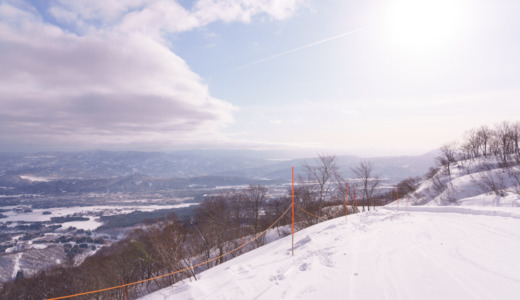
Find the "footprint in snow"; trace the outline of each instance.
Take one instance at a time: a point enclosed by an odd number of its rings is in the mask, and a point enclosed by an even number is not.
[[[226,269],[230,270],[228,271],[235,275],[243,275],[249,273],[250,269],[249,267],[242,265],[233,265]]]
[[[302,263],[304,264],[300,265],[299,270],[301,271],[305,271],[310,270],[310,264],[306,263]]]
[[[276,285],[280,284],[277,282],[285,279],[285,277],[283,273],[281,273],[281,270],[278,270],[278,274],[276,275],[270,276],[270,279],[268,280],[275,282]]]

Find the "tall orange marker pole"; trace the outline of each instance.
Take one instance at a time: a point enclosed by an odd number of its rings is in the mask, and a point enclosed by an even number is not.
[[[399,212],[399,201],[398,190],[396,187],[396,191],[397,205],[397,206]]]
[[[126,287],[123,287],[124,292],[126,300],[128,300],[127,292],[126,291]],[[123,280],[123,277],[121,277],[122,286],[123,285],[125,284]]]
[[[292,256],[294,256],[294,167],[292,167],[292,227],[291,225],[292,231]]]
[[[347,178],[346,194],[346,218],[347,220],[348,210],[348,195],[349,183]]]
[[[357,199],[356,188],[354,190],[355,202],[356,212],[359,212],[357,203]]]
[[[239,231],[240,241],[241,241],[242,253],[245,253],[245,250],[243,241],[241,233],[241,231]]]

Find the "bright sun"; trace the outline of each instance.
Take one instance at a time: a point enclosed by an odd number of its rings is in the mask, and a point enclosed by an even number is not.
[[[462,31],[464,22],[463,18],[464,14],[462,1],[456,0],[399,0],[392,2],[385,12],[384,27],[386,37],[401,50],[410,53],[421,55],[432,53],[448,46]]]

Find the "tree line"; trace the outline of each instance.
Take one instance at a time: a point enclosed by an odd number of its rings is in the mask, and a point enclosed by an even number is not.
[[[486,158],[491,157],[498,157],[504,165],[511,163],[517,163],[520,159],[520,149],[519,145],[520,139],[520,121],[513,122],[509,121],[504,121],[496,124],[492,127],[485,125],[478,128],[472,129],[466,132],[463,139],[460,143],[452,143],[446,144],[440,147],[440,154],[437,158],[438,165],[444,169],[447,174],[451,174],[450,166],[454,163],[461,160],[469,160],[482,157]]]
[[[456,192],[451,184],[451,178],[455,168],[461,175],[470,175],[472,182],[484,193],[496,195],[496,205],[509,191],[520,195],[520,149],[519,145],[520,137],[520,122],[504,121],[491,126],[484,125],[467,131],[460,141],[442,145],[435,159],[435,166],[428,171],[424,178],[432,181],[432,188],[428,191],[434,195],[441,195],[440,200],[445,203],[455,203],[457,198],[454,196]],[[410,193],[416,191],[412,189]]]

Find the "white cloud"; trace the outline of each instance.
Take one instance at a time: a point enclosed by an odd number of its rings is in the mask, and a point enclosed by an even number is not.
[[[79,20],[83,22],[93,23],[99,26],[104,26],[116,23],[126,14],[135,10],[139,10],[157,1],[149,0],[133,0],[117,1],[83,0],[72,1],[64,0],[56,0],[53,6],[48,9],[58,20],[71,23]],[[75,15],[75,20],[69,17]]]
[[[226,22],[240,21],[245,22],[250,22],[253,16],[261,13],[265,13],[275,19],[281,20],[286,18],[293,14],[295,11],[304,1],[300,0],[258,0],[254,1],[250,0],[199,0],[195,5],[194,13],[203,25],[219,20]]]
[[[159,34],[163,31],[174,32],[181,32],[204,26],[215,21],[232,22],[239,21],[249,23],[255,15],[264,14],[278,20],[290,17],[305,0],[198,0],[189,11],[175,1],[167,0],[128,0],[124,1],[88,0],[78,0],[74,1],[58,0],[56,5],[49,9],[52,15],[60,21],[77,27],[81,32],[93,27],[99,29],[114,28],[129,32],[139,31],[148,34]]]
[[[207,136],[232,121],[233,105],[211,97],[207,88],[183,60],[157,41],[138,34],[124,34],[109,32],[99,35],[76,36],[51,25],[46,25],[19,12],[18,26],[14,27],[4,23],[0,28],[3,50],[0,60],[1,67],[0,72],[0,138],[12,141],[22,137],[33,142],[46,143],[60,143],[73,142],[83,144],[95,143],[102,144],[164,141],[168,144],[181,142],[196,133]]]
[[[233,112],[237,109],[228,102],[212,97],[199,75],[192,71],[185,61],[170,50],[161,36],[163,32],[179,32],[196,28],[217,20],[230,21],[249,21],[254,14],[267,13],[276,18],[286,17],[296,1],[232,1],[198,1],[191,12],[173,1],[151,0],[116,1],[59,1],[47,9],[58,21],[68,26],[66,30],[45,22],[36,10],[25,4],[16,6],[5,3],[0,3],[0,43],[2,47],[0,75],[0,140],[4,145],[26,145],[59,147],[71,143],[80,148],[84,146],[97,147],[116,145],[160,145],[167,146],[209,142],[229,141],[218,130],[233,122]],[[72,28],[74,33],[66,31]]]

